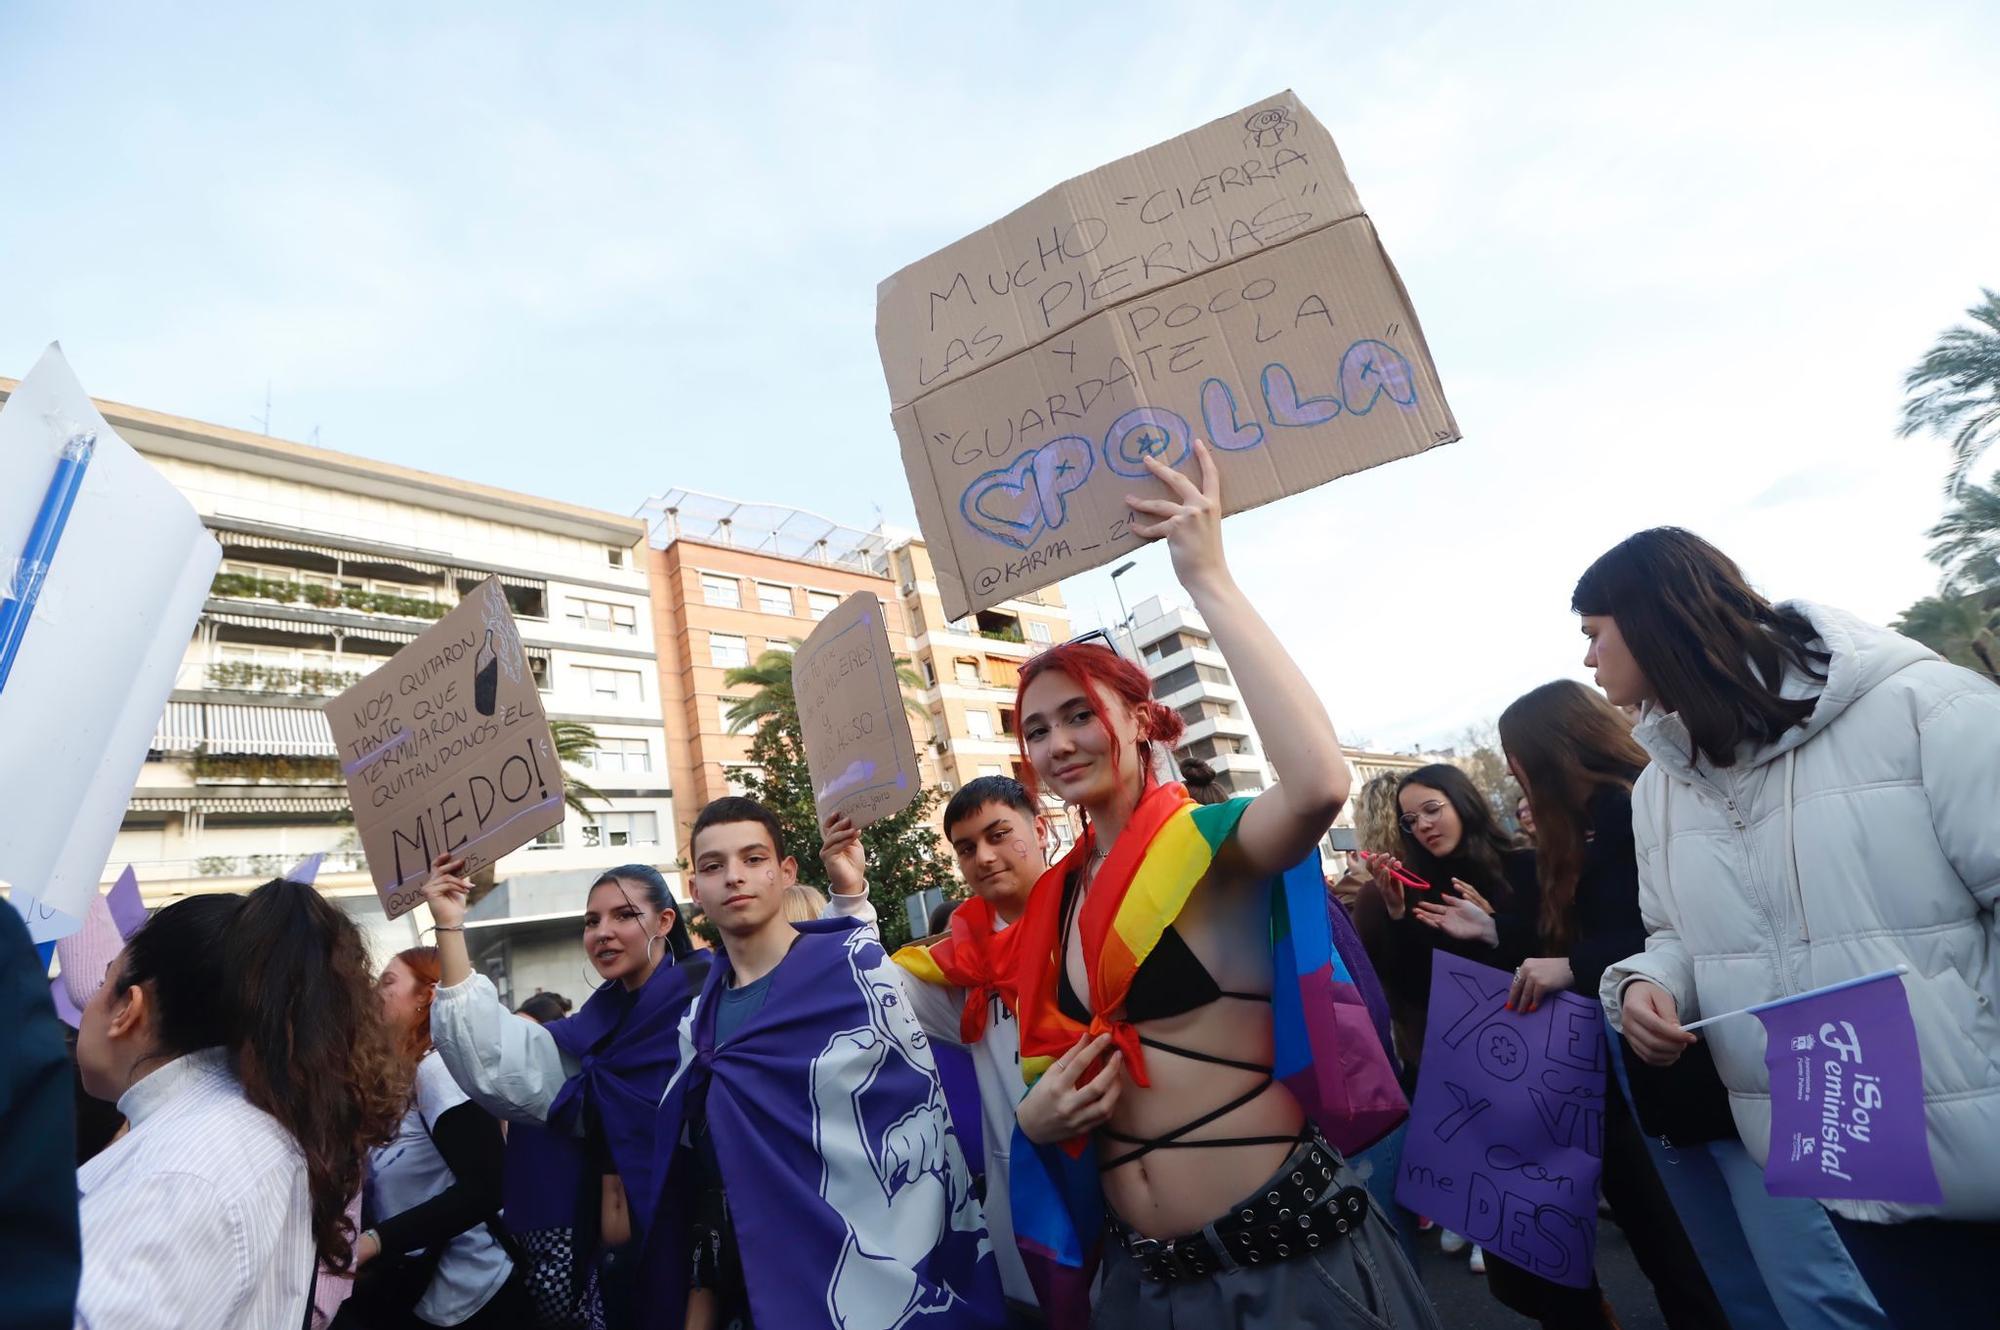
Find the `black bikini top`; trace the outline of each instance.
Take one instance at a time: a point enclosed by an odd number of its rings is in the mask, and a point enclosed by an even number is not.
[[[1169,925],[1135,974],[1124,1003],[1127,1021],[1156,1020],[1182,1014],[1223,998],[1269,1003],[1270,995],[1222,990],[1181,936]],[[1189,1134],[1258,1098],[1274,1081],[1271,1066],[1221,1057],[1140,1036],[1142,1046],[1187,1059],[1258,1074],[1262,1079],[1238,1097],[1175,1129],[1152,1138],[1134,1137],[1105,1127],[1098,1130],[1108,1138],[1135,1148],[1099,1163],[1100,1171],[1108,1171],[1162,1148],[1211,1148],[1292,1143],[1294,1137],[1257,1137],[1186,1139]],[[1075,990],[1068,973],[1067,946],[1079,877],[1073,874],[1065,881],[1059,953],[1058,1008],[1078,1023],[1089,1025],[1092,1013]]]
[[[1226,994],[1170,924],[1135,974],[1125,1000],[1126,1019],[1135,1022],[1167,1018],[1186,1013],[1228,996],[1264,1001],[1264,995]],[[1066,961],[1061,968],[1057,998],[1060,1011],[1085,1026],[1091,1022],[1091,1011],[1073,986]],[[1066,936],[1063,955],[1067,956]]]

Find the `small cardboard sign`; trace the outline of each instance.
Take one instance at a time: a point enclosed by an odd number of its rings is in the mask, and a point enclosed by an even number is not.
[[[470,875],[564,821],[563,777],[545,713],[499,579],[484,581],[428,630],[325,708],[345,777],[363,849],[387,916],[395,919],[418,903],[433,857],[447,851],[463,856]]]
[[[914,744],[880,600],[870,592],[858,592],[830,613],[796,652],[793,663],[793,687],[817,809],[822,819],[837,810],[862,827],[901,811],[917,797],[921,785]]]
[[[1435,951],[1424,1050],[1395,1192],[1399,1202],[1525,1269],[1563,1286],[1589,1288],[1594,1278],[1598,1183],[1602,1163],[1608,1056],[1602,1012],[1597,1001],[1572,993],[1552,993],[1533,1012],[1507,1009],[1512,974],[1440,951]]]
[[[1126,494],[1159,491],[1142,460],[1149,454],[1194,475],[1193,438],[1208,440],[1221,468],[1225,511],[1234,513],[1460,437],[1412,307],[1327,133],[1290,91],[1056,187],[1003,219],[884,280],[878,291],[877,338],[904,463],[947,613],[955,618],[1116,559],[1144,541],[1127,529]]]

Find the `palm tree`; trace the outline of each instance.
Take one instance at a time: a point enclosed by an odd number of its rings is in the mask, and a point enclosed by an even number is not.
[[[1946,570],[1947,588],[1967,592],[2000,589],[2000,473],[1996,473],[1991,483],[1985,486],[1964,482],[1953,497],[1954,506],[1925,534],[1937,542],[1927,556]]]
[[[1903,438],[1924,430],[1949,438],[1955,458],[1946,483],[1947,496],[1957,493],[1978,456],[2000,439],[2000,293],[1982,288],[1983,301],[1966,311],[1974,326],[1957,326],[1943,332],[1921,361],[1905,375],[1906,398],[1898,434]]]
[[[724,713],[724,720],[736,731],[756,730],[768,717],[796,718],[797,709],[792,677],[793,653],[803,644],[796,638],[790,640],[787,648],[768,648],[751,665],[732,668],[725,676],[725,685],[732,688],[754,686],[756,691],[748,696],[732,701]],[[929,712],[908,694],[920,691],[926,686],[904,657],[895,659],[897,681],[904,688],[904,707],[916,718],[928,719]]]
[[[550,727],[558,758],[564,764],[577,765],[594,759],[598,738],[592,726],[580,722],[551,720]],[[608,807],[608,798],[585,782],[564,771],[565,805],[587,818],[591,815],[585,800],[593,800]]]
[[[1920,600],[1907,609],[1893,625],[1893,629],[1933,649],[1948,660],[2000,681],[2000,642],[1996,642],[1996,633],[2000,633],[2000,593],[1978,594],[1946,594]]]

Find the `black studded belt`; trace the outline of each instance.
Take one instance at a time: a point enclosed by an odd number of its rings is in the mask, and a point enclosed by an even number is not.
[[[1295,1150],[1282,1168],[1258,1191],[1200,1232],[1165,1240],[1143,1237],[1113,1215],[1109,1220],[1111,1233],[1140,1266],[1143,1277],[1158,1283],[1206,1278],[1232,1266],[1260,1266],[1284,1261],[1338,1242],[1365,1221],[1370,1199],[1361,1186],[1334,1187],[1339,1157],[1314,1133]]]

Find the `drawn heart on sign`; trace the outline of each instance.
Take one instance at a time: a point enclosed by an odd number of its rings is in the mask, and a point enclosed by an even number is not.
[[[967,522],[984,534],[1020,549],[1030,547],[1043,524],[1043,508],[1035,465],[1036,453],[1031,450],[1006,467],[982,474],[969,485],[962,495],[961,512]]]
[[[1018,549],[1029,549],[1045,531],[1063,527],[1068,517],[1067,495],[1084,486],[1094,467],[1094,452],[1089,441],[1077,436],[1064,436],[1021,454],[1008,466],[984,473],[971,482],[961,496],[961,512],[968,524],[983,534]]]

